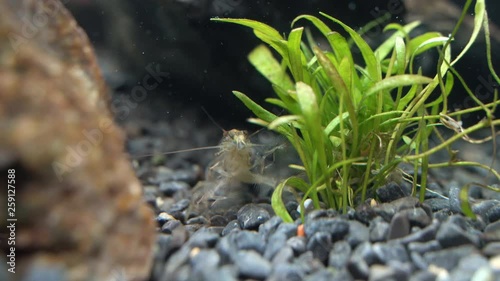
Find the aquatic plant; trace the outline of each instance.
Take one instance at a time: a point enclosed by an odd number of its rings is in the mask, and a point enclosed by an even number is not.
[[[272,84],[276,97],[268,98],[267,102],[284,109],[286,114],[278,116],[253,101],[245,94],[234,90],[234,95],[244,103],[256,116],[251,122],[275,131],[287,138],[300,157],[302,165],[291,165],[291,167],[305,173],[305,177],[293,176],[281,181],[277,186],[272,197],[272,205],[276,213],[285,221],[292,221],[281,198],[284,188],[288,186],[302,192],[301,208],[307,198],[311,198],[315,208],[319,208],[322,201],[327,206],[345,211],[356,202],[364,202],[369,189],[378,187],[398,175],[402,179],[412,182],[414,195],[419,188],[419,198],[423,201],[426,188],[428,170],[435,167],[471,165],[486,169],[500,180],[500,174],[489,166],[478,163],[458,160],[450,144],[459,139],[474,141],[467,136],[472,132],[485,128],[491,128],[491,139],[495,145],[495,126],[500,125],[500,120],[494,120],[493,112],[499,103],[496,89],[493,102],[485,104],[476,98],[453,67],[467,51],[479,35],[482,25],[485,31],[489,66],[495,81],[500,82],[491,65],[488,24],[484,0],[476,1],[474,13],[475,28],[467,44],[457,56],[452,58],[450,45],[471,4],[471,0],[464,5],[462,16],[450,36],[444,36],[437,32],[428,32],[411,38],[410,34],[420,23],[415,22],[404,25],[392,23],[385,27],[384,32],[392,33],[384,42],[374,49],[354,30],[339,20],[321,12],[322,17],[341,27],[343,34],[333,30],[318,17],[307,15],[298,16],[292,23],[293,28],[286,39],[274,28],[263,23],[246,19],[230,19],[214,18],[215,21],[239,24],[253,29],[255,35],[267,45],[259,45],[249,55],[249,60]],[[477,106],[448,113],[447,101],[456,80],[462,83]],[[436,49],[440,54],[434,77],[425,77],[416,65],[415,59],[418,55]],[[463,128],[460,121],[462,115],[480,111],[484,112],[485,118],[469,128]],[[312,24],[320,33],[329,46],[322,49],[308,30],[297,25],[304,22]],[[448,151],[450,160],[442,163],[429,163],[429,156],[442,148]],[[454,130],[455,134],[447,140],[437,128],[443,125]],[[405,174],[398,168],[401,163],[410,163],[414,168],[413,175]],[[467,203],[467,187],[462,193],[464,212],[473,216]],[[431,148],[428,140],[433,134],[441,143]],[[362,63],[356,63],[354,51],[361,53]],[[275,59],[274,52],[279,56],[280,60]],[[305,33],[307,43],[302,42]],[[493,190],[492,186],[482,185]]]

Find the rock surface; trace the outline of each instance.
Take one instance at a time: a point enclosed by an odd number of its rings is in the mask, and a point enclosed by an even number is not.
[[[0,165],[3,178],[7,176],[7,169],[15,169],[16,181],[16,278],[35,276],[52,276],[48,280],[108,280],[120,275],[128,280],[145,280],[150,272],[155,227],[152,212],[142,201],[141,186],[123,152],[124,136],[114,124],[108,106],[108,95],[92,49],[86,36],[60,2],[53,0],[36,1],[32,0],[14,1],[0,0],[0,121]],[[1,192],[0,200],[6,203],[5,192]],[[2,224],[7,221],[2,210]],[[7,245],[2,243],[2,250],[7,251]]]

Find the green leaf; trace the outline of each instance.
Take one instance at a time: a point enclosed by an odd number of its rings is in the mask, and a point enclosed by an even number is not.
[[[396,88],[405,86],[409,86],[417,84],[428,84],[434,81],[433,79],[419,75],[403,74],[405,75],[398,75],[387,78],[374,84],[371,88],[366,91],[365,96],[369,96],[380,91],[386,90],[390,90]]]
[[[293,221],[292,217],[291,217],[286,208],[282,198],[282,193],[287,183],[288,179],[287,180],[280,182],[274,191],[271,198],[271,204],[275,213],[285,222],[288,223],[292,223]]]
[[[301,39],[303,31],[303,28],[296,28],[290,33],[287,44],[288,50],[288,59],[290,66],[290,70],[294,78],[295,82],[304,81],[303,73],[302,54],[300,49],[301,43]]]
[[[219,18],[218,18],[211,18],[212,21],[224,22],[237,24],[249,27],[253,29],[254,33],[259,39],[268,44],[279,53],[282,57],[286,57],[287,53],[286,43],[280,33],[276,30],[270,26],[260,22],[254,20],[244,19]]]
[[[280,126],[284,124],[289,124],[293,122],[301,119],[301,117],[296,115],[284,115],[286,116],[281,116],[277,118],[267,126],[271,130],[273,130]]]
[[[342,26],[345,31],[348,32],[351,37],[359,49],[361,53],[366,64],[367,73],[369,74],[369,77],[372,82],[376,82],[382,79],[381,74],[380,65],[374,53],[371,48],[368,44],[358,33],[348,26],[339,20],[328,15],[324,13],[320,12],[320,14]]]
[[[247,56],[252,65],[268,80],[273,84],[281,88],[288,90],[293,89],[294,86],[293,83],[281,65],[274,57],[269,49],[264,45],[259,45]]]

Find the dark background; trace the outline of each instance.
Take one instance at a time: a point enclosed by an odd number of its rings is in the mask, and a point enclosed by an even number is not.
[[[68,5],[81,25],[87,32],[97,51],[102,68],[109,85],[115,91],[114,102],[119,105],[119,99],[131,94],[131,89],[145,77],[147,66],[153,64],[170,75],[148,94],[147,99],[141,102],[141,106],[147,106],[150,110],[144,111],[148,118],[159,120],[181,118],[187,107],[193,109],[206,119],[202,107],[224,128],[247,126],[244,120],[252,115],[232,94],[232,90],[242,91],[258,101],[274,95],[269,85],[248,62],[246,56],[259,42],[248,28],[230,24],[216,23],[208,20],[212,17],[242,17],[262,21],[285,33],[289,33],[291,21],[299,14],[318,15],[319,10],[338,18],[353,27],[359,28],[388,11],[392,13],[390,21],[403,24],[409,14],[422,19],[423,24],[418,32],[443,28],[443,23],[437,24],[436,18],[452,24],[457,20],[443,12],[432,17],[427,15],[432,9],[423,9],[423,12],[405,9],[403,0],[354,1],[323,1],[319,0],[301,1],[207,0],[151,0],[147,1],[129,0],[112,0],[108,1],[69,1]],[[457,66],[479,98],[489,102],[493,97],[492,90],[497,86],[492,80],[486,67],[484,44],[478,43],[466,58]],[[471,107],[473,102],[458,85],[450,99],[450,106],[456,108]],[[384,39],[379,27],[367,35],[367,41],[375,45]],[[433,72],[432,64],[436,57],[429,54],[419,59],[425,71]],[[495,14],[498,4],[494,1],[487,1],[489,14]],[[455,55],[465,43],[458,36],[454,48]],[[477,122],[482,116],[469,116],[469,122]],[[465,1],[454,0],[460,9]],[[462,37],[467,39],[468,31],[465,26]],[[493,40],[494,47],[498,45],[498,41]],[[446,35],[448,30],[440,30]],[[380,24],[385,26],[389,21]]]

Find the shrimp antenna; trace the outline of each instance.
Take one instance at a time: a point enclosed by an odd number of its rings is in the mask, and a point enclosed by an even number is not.
[[[167,155],[181,153],[186,152],[197,151],[213,149],[219,149],[220,147],[220,145],[216,145],[218,146],[210,146],[195,148],[179,150],[167,152],[159,153],[153,153],[137,156],[132,156],[132,158],[136,159],[153,156],[160,155]]]
[[[203,111],[207,116],[221,131],[225,132],[227,131],[223,129],[223,127],[218,124],[215,120],[202,105],[201,108]]]

